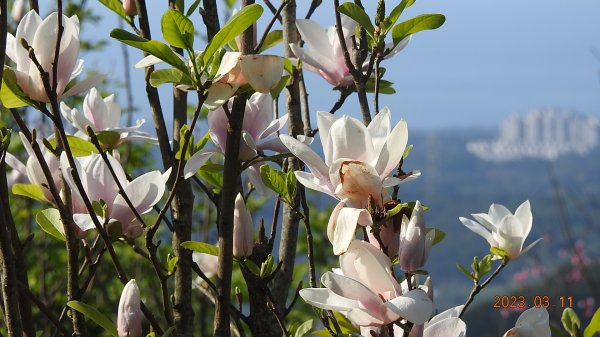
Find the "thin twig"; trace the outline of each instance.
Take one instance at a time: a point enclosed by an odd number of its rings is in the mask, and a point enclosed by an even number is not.
[[[491,282],[508,263],[507,261],[503,261],[495,271],[490,276],[484,283],[480,284],[476,282],[470,294],[461,311],[458,316],[460,318],[462,317],[466,310],[473,301],[476,295]]]

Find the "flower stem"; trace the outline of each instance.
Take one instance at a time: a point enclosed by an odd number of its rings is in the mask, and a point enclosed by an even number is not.
[[[489,276],[487,280],[480,284],[476,281],[474,286],[458,317],[461,318],[469,306],[473,301],[476,295],[492,281],[508,263],[508,261],[503,261],[493,273]]]

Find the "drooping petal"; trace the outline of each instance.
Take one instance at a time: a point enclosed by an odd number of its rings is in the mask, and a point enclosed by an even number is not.
[[[165,61],[153,55],[148,55],[134,65],[134,68],[143,68],[151,66]]]
[[[322,284],[336,294],[346,298],[359,301],[363,309],[378,315],[381,310],[380,306],[383,304],[382,299],[370,289],[361,283],[351,278],[336,274],[332,272],[326,272],[321,278]]]
[[[134,207],[139,214],[143,214],[149,212],[152,208],[162,197],[164,193],[166,183],[163,178],[163,175],[158,171],[152,171],[136,178],[124,187],[125,192]],[[110,214],[111,218],[118,220],[122,224],[124,228],[130,224],[136,217],[123,197],[119,194],[115,198],[112,211]]]
[[[283,58],[275,55],[244,55],[241,59],[240,65],[243,75],[254,90],[263,93],[267,93],[278,84],[283,72]]]
[[[327,194],[337,199],[337,198],[329,188],[327,184],[322,184],[312,173],[301,171],[294,171],[296,178],[301,184],[310,189]],[[343,207],[343,202],[342,205]]]
[[[465,218],[463,217],[459,217],[459,220],[468,228],[472,231],[481,236],[488,241],[491,245],[494,241],[493,237],[492,239],[492,234],[484,227],[478,223],[470,219]]]
[[[228,101],[235,93],[239,87],[239,85],[232,83],[228,83],[214,82],[208,90],[208,95],[204,102],[204,106],[209,110],[214,110],[220,107]]]
[[[424,291],[420,289],[414,289],[385,303],[384,306],[411,322],[415,324],[423,324],[430,318],[433,308],[433,304]]]
[[[328,236],[331,232],[333,233],[332,237],[333,251],[335,255],[343,254],[348,248],[350,244],[354,239],[356,228],[358,224],[365,225],[372,225],[372,220],[370,215],[367,210],[347,207],[341,207],[338,212],[339,203],[330,218],[328,226]]]
[[[209,149],[203,149],[191,155],[186,163],[183,172],[185,180],[189,178],[196,174],[196,173],[216,151]]]
[[[300,290],[299,294],[307,303],[319,308],[327,310],[342,311],[342,312],[351,310],[359,307],[358,301],[349,299],[338,295],[326,288],[307,288]]]
[[[320,183],[322,185],[327,185],[332,192],[334,191],[329,182],[329,170],[325,163],[311,148],[289,135],[281,134],[279,137],[284,145],[287,147],[290,152],[304,162],[314,176]]]

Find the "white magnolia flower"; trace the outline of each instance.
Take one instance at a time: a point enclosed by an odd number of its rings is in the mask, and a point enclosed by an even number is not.
[[[518,207],[514,215],[503,205],[495,204],[491,205],[488,213],[471,214],[476,221],[462,217],[458,219],[467,227],[487,240],[490,246],[502,249],[507,252],[510,259],[516,259],[520,256],[528,251],[542,239],[540,238],[525,248],[523,248],[523,244],[530,232],[532,225],[532,215],[529,200],[527,200]]]
[[[517,320],[515,326],[504,334],[504,337],[551,337],[551,332],[549,324],[549,316],[548,311],[544,308],[535,308],[535,307],[527,310],[522,313]]]
[[[138,130],[146,120],[138,119],[135,126],[121,127],[119,125],[121,117],[121,108],[115,100],[114,93],[104,98],[103,99],[96,88],[92,88],[89,93],[85,96],[83,104],[83,114],[75,108],[72,109],[62,101],[60,106],[62,114],[69,122],[74,127],[81,132],[83,138],[87,138],[87,132],[86,127],[89,125],[94,132],[106,131],[119,134],[119,138],[116,142],[113,147],[115,147],[127,140],[143,140],[157,143],[157,139],[153,137],[149,134]]]
[[[35,11],[31,10],[23,17],[17,28],[16,37],[9,33],[7,35],[7,45],[6,54],[16,65],[15,73],[18,85],[31,99],[42,102],[48,102],[49,100],[38,69],[30,58],[26,49],[22,46],[21,39],[25,40],[34,50],[36,58],[45,71],[52,74],[58,31],[58,15],[55,11],[43,20]],[[79,21],[77,16],[67,17],[63,15],[62,20],[64,31],[62,35],[60,47],[57,74],[57,94],[59,99],[77,94],[90,88],[101,81],[102,77],[93,77],[77,83],[65,92],[68,83],[82,72],[84,61],[78,58],[80,46],[79,35]],[[52,75],[50,79],[52,85]]]
[[[123,235],[130,237],[138,237],[142,232],[142,228],[135,215],[119,191],[118,186],[110,172],[108,166],[99,154],[94,154],[90,156],[75,158],[77,169],[83,186],[90,201],[105,201],[107,208],[107,218],[100,221],[108,221],[109,224],[117,221],[122,225]],[[121,185],[135,209],[140,215],[149,212],[152,208],[163,196],[167,180],[170,174],[170,170],[162,174],[158,171],[149,172],[131,181],[127,180],[126,175],[120,163],[108,154],[108,159]],[[61,167],[64,178],[71,189],[74,208],[74,222],[84,231],[95,228],[91,217],[75,184],[66,155],[63,153],[60,159]]]
[[[423,289],[414,289],[403,294],[401,285],[397,282],[391,273],[391,263],[389,258],[378,249],[364,241],[353,241],[344,255],[340,256],[341,273],[327,272],[322,276],[321,281],[325,288],[309,288],[300,290],[300,295],[307,303],[322,309],[338,311],[345,315],[351,322],[362,327],[376,327],[388,324],[397,320],[403,318],[415,324],[423,324],[430,317],[432,310],[432,303]]]
[[[136,279],[131,279],[125,286],[122,292],[119,303],[117,319],[117,329],[119,337],[142,337],[142,322],[141,299],[139,289],[135,280]]]
[[[408,138],[408,132],[406,122],[402,120],[392,129],[391,124],[391,112],[385,107],[367,127],[357,119],[345,115],[337,118],[326,112],[318,112],[317,120],[324,156],[324,161],[306,144],[288,135],[280,135],[281,140],[288,150],[305,163],[311,172],[296,171],[295,174],[298,181],[307,187],[330,195],[341,201],[334,210],[329,222],[328,235],[333,244],[335,254],[342,254],[353,239],[357,223],[361,225],[372,225],[372,220],[367,210],[369,197],[372,197],[376,205],[382,209],[386,198],[384,188],[395,186],[404,181],[412,180],[421,174],[417,171],[404,180],[389,176],[397,167],[404,153]]]
[[[253,228],[254,226],[250,212],[247,209],[242,194],[239,192],[235,200],[234,217],[233,240],[233,256],[238,258],[251,256],[254,244],[253,235]]]
[[[422,325],[416,325],[412,328],[408,337],[465,337],[467,328],[465,322],[458,317],[463,306],[461,305],[449,309],[435,316]],[[394,336],[403,337],[405,332],[398,326],[394,326]]]

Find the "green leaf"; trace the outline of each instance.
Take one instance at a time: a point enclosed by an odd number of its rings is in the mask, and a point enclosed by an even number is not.
[[[24,196],[29,198],[43,202],[47,202],[44,195],[43,189],[39,185],[29,184],[17,183],[12,186],[12,193],[16,195]]]
[[[292,199],[295,194],[296,188],[297,183],[294,171],[293,170],[289,170],[286,174],[286,192],[289,198],[288,203],[290,204],[294,203]]]
[[[243,263],[247,269],[257,276],[260,276],[261,272],[257,265],[252,261],[248,259],[247,259],[243,261]]]
[[[225,0],[225,2],[228,8],[231,9],[232,9],[237,2],[237,0]]]
[[[96,133],[96,137],[97,137],[99,142],[104,148],[109,149],[113,149],[117,148],[120,142],[121,138],[120,133],[112,131],[101,131]]]
[[[283,39],[283,35],[282,30],[273,30],[269,32],[262,45],[258,52],[259,54],[268,49],[276,45],[282,41]]]
[[[413,149],[413,145],[411,144],[406,147],[402,157],[403,159],[407,157],[408,157],[408,156],[412,150]]]
[[[174,157],[178,160],[180,160],[183,149],[183,145],[186,138],[190,134],[190,130],[188,125],[184,125],[180,128],[179,132],[180,136],[180,142],[179,147]],[[188,160],[192,153],[192,148],[194,147],[190,145],[194,143],[194,139],[193,135],[190,135],[190,142],[189,140],[188,145],[186,148],[186,152],[184,156],[184,160]]]
[[[131,33],[122,29],[115,29],[111,31],[110,36],[126,44],[146,52],[159,58],[168,64],[180,70],[186,74],[189,74],[189,70],[183,60],[167,45],[161,42],[154,40],[148,40]]]
[[[380,80],[379,83],[379,93],[382,94],[392,94],[396,93],[395,89],[391,88],[394,83],[386,80]],[[369,93],[375,92],[375,79],[371,78],[372,79],[367,80],[365,88],[367,92],[371,92]]]
[[[561,319],[562,324],[564,329],[573,337],[579,337],[580,335],[579,329],[581,325],[578,316],[572,308],[566,308],[563,312]]]
[[[67,141],[73,155],[73,156],[77,157],[88,156],[92,154],[99,154],[99,153],[95,145],[88,141],[82,138],[75,136],[71,135],[67,135]],[[48,141],[52,147],[56,148],[56,137]]]
[[[505,261],[507,261],[510,259],[508,255],[508,252],[500,248],[496,247],[490,247],[490,253],[493,255],[495,255],[501,258]]]
[[[597,310],[590,321],[590,322],[584,331],[584,337],[593,337],[595,333],[600,331],[600,308],[597,309]]]
[[[436,29],[443,25],[445,21],[445,16],[441,14],[423,14],[408,20],[400,23],[393,28],[392,31],[393,44],[395,46],[406,37],[419,31]]]
[[[28,97],[22,90],[17,83],[16,76],[13,70],[5,66],[3,71],[2,86],[0,89],[0,100],[3,106],[7,108],[16,108],[25,106],[30,105],[35,105],[35,102],[28,98]]]
[[[201,1],[202,0],[195,0],[190,6],[187,11],[186,14],[187,17],[191,16],[198,7]]]
[[[167,270],[169,275],[171,275],[174,271],[179,258],[178,256],[172,256],[170,253],[167,257]]]
[[[198,151],[204,148],[210,138],[210,131],[207,131],[203,137],[195,144],[194,149],[196,151]]]
[[[440,229],[436,228],[426,228],[426,234],[430,232],[429,231],[433,230],[435,231],[434,238],[432,245],[433,246],[439,243],[446,237],[446,233]]]
[[[173,9],[168,9],[163,15],[161,21],[161,25],[163,36],[166,42],[177,48],[188,49],[193,49],[193,43],[195,30],[192,21],[178,11]]]
[[[60,214],[58,210],[54,208],[49,208],[36,213],[36,221],[45,232],[54,237],[62,241],[66,241],[64,234],[64,230],[62,222],[60,218]]]
[[[125,11],[122,3],[118,0],[99,0],[99,2],[122,18],[128,23],[131,24],[131,18],[127,15]]]
[[[314,324],[314,320],[311,319],[302,323],[302,324],[298,326],[294,334],[294,337],[302,337],[306,335],[312,329]]]
[[[179,70],[175,68],[170,68],[166,69],[156,69],[152,72],[149,83],[154,87],[158,87],[163,84],[168,83],[172,83],[179,84],[181,83],[185,84],[192,85],[192,81],[190,77],[186,74]]]
[[[266,260],[261,264],[260,273],[260,277],[264,278],[265,277],[269,275],[270,275],[273,270],[274,265],[274,261],[273,257],[270,253]]]
[[[112,321],[93,307],[89,305],[82,302],[76,301],[70,301],[66,304],[73,309],[79,312],[89,319],[93,321],[105,330],[109,334],[114,337],[118,337],[118,334],[116,326]]]
[[[396,22],[404,10],[412,5],[416,0],[402,0],[397,6],[393,8],[389,15],[384,19],[383,24],[383,35],[386,35]]]
[[[281,195],[287,200],[288,193],[285,174],[283,172],[275,170],[274,168],[269,165],[262,165],[260,168],[261,177],[263,182],[268,188]]]
[[[186,241],[182,243],[181,242],[181,247],[190,250],[201,253],[203,253],[211,255],[218,256],[219,252],[219,248],[217,246],[202,242],[190,241]]]
[[[278,83],[272,88],[270,92],[272,96],[274,99],[278,98],[283,90],[288,84],[289,81],[291,77],[290,75],[286,75],[281,77]]]
[[[220,190],[222,188],[223,184],[223,176],[222,172],[215,172],[210,170],[213,164],[208,164],[204,165],[207,166],[208,170],[204,168],[204,166],[200,168],[200,169],[197,173],[201,178],[211,185],[215,187]]]
[[[221,48],[240,34],[258,20],[264,11],[261,6],[257,4],[253,4],[243,8],[233,16],[229,20],[213,38],[208,44],[203,55],[203,64],[207,64],[212,56]]]
[[[470,272],[463,266],[457,263],[456,266],[459,270],[465,274],[469,279],[475,280],[475,279],[471,272]]]
[[[371,20],[367,14],[364,10],[354,3],[350,2],[342,3],[338,8],[338,12],[342,13],[351,18],[362,26],[365,30],[368,35],[372,38],[374,38],[374,27]]]
[[[493,264],[492,255],[487,254],[479,263],[478,266],[478,272],[480,277],[482,277],[488,273],[492,270]]]

